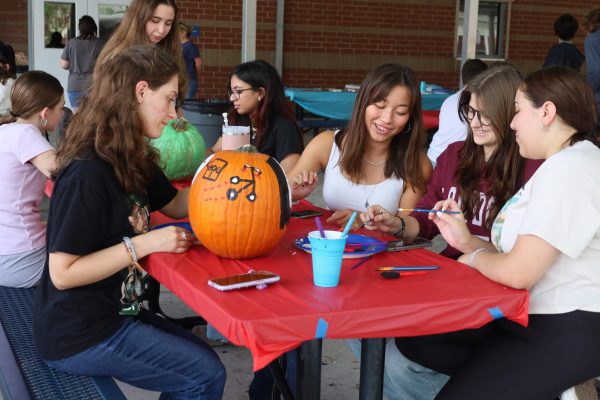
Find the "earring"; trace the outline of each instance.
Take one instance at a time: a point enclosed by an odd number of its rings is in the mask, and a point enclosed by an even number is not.
[[[407,129],[405,126],[405,129],[400,133],[404,134],[409,133],[411,130],[411,121],[409,121]]]
[[[41,125],[44,127],[48,124],[48,119],[46,118],[44,118],[40,120]]]
[[[258,96],[258,101],[260,102],[262,98],[261,96]]]

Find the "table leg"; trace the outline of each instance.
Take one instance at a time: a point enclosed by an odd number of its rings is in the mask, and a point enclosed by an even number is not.
[[[322,343],[322,339],[315,339],[303,343],[298,349],[296,396],[296,400],[320,400],[321,376],[321,363]]]
[[[277,358],[269,364],[269,368],[277,386],[277,388],[281,394],[284,400],[294,400],[294,396],[280,365],[279,358]],[[285,358],[285,354],[281,356]]]
[[[374,338],[370,339],[362,339],[361,352],[360,383],[359,400],[381,400],[383,397],[383,379],[386,339],[384,338]]]

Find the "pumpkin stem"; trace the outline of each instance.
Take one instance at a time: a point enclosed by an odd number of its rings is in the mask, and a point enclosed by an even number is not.
[[[187,130],[188,128],[188,122],[185,118],[181,117],[173,120],[172,123],[173,128],[178,132],[183,132]]]
[[[248,144],[241,146],[235,151],[239,151],[249,153],[259,153],[259,152],[255,146]]]

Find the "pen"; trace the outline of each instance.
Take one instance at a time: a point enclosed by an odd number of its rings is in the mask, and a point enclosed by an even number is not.
[[[431,213],[441,212],[447,214],[461,214],[461,211],[440,210],[425,209],[421,209],[417,208],[416,209],[406,208],[399,208],[398,210],[399,212],[408,211],[414,212]]]
[[[356,268],[371,258],[371,256],[364,258],[358,262],[353,265],[350,269],[351,270],[352,270]]]
[[[391,267],[379,267],[375,270],[380,271],[422,271],[435,270],[439,269],[439,266],[395,266]]]

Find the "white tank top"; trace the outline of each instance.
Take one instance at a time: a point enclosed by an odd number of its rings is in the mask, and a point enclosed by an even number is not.
[[[396,214],[404,187],[403,179],[398,179],[395,175],[375,185],[356,184],[347,179],[341,172],[339,164],[340,152],[334,140],[328,163],[324,173],[323,194],[323,198],[327,207],[332,210],[338,210],[349,209],[361,212],[366,211],[365,203],[368,201],[369,206],[379,205],[386,209],[389,213]]]

